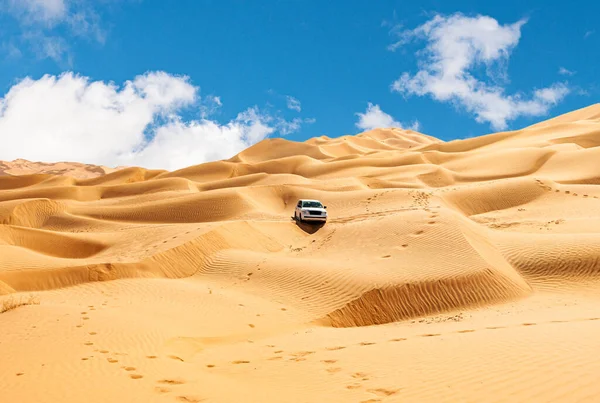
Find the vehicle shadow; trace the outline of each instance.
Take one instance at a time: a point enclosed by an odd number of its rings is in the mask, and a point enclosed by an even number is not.
[[[315,233],[322,228],[325,224],[324,222],[301,222],[293,217],[291,217],[292,221],[295,221],[296,225],[305,232],[309,234],[313,234]]]

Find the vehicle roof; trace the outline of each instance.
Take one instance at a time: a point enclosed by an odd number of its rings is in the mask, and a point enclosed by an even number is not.
[[[319,200],[313,199],[299,199],[299,201],[305,202],[303,201],[312,202],[320,202]]]

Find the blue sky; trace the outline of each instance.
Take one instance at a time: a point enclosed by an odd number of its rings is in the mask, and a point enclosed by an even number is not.
[[[73,160],[111,165],[131,164],[172,169],[229,156],[266,136],[281,136],[300,141],[319,135],[338,136],[357,133],[374,126],[399,125],[447,140],[516,129],[599,101],[600,27],[596,15],[600,8],[587,1],[567,7],[559,1],[330,1],[288,0],[284,1],[102,0],[0,0],[0,26],[2,30],[0,79],[3,101],[0,119],[0,137],[15,140],[0,152],[0,159]],[[132,83],[133,99],[123,88]]]

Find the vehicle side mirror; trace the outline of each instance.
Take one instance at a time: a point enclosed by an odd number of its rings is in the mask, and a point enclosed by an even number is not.
[[[325,209],[327,209],[327,206],[324,206]]]

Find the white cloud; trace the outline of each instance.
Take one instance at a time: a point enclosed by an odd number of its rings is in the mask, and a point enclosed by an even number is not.
[[[595,30],[589,30],[587,31],[586,31],[584,35],[584,39],[586,39],[595,33]]]
[[[562,75],[571,76],[575,74],[575,72],[573,71],[571,71],[563,67],[560,67],[558,73]]]
[[[297,99],[293,97],[288,95],[289,96],[286,96],[287,105],[288,109],[294,110],[298,112],[302,111],[301,110],[301,102]]]
[[[67,5],[64,0],[8,0],[8,4],[9,10],[26,23],[40,22],[49,25],[53,25],[64,18],[65,18],[67,11]]]
[[[281,118],[277,118],[273,126],[277,129],[277,131],[283,135],[287,135],[296,132],[301,128],[302,124],[312,124],[316,122],[316,119],[312,118],[295,118],[290,121],[285,121],[287,120]]]
[[[38,58],[50,58],[60,64],[66,62],[70,64],[71,54],[70,56],[69,37],[82,37],[103,44],[106,38],[106,32],[101,26],[100,17],[95,8],[101,3],[113,0],[107,0],[100,2],[93,0],[0,0],[0,11],[9,14],[17,20],[21,29],[20,35],[10,38],[11,45],[16,47],[17,43],[22,51],[26,44]]]
[[[222,125],[217,122],[203,119],[185,122],[178,118],[173,119],[167,123],[155,129],[154,137],[142,145],[138,151],[131,147],[129,155],[120,159],[119,165],[132,165],[156,168],[163,168],[172,170],[194,165],[204,162],[229,158],[246,148],[262,140],[272,133],[274,129],[266,124],[267,117],[261,115],[257,109],[251,108],[239,114],[234,120]]]
[[[27,78],[12,87],[0,101],[0,160],[23,158],[36,161],[76,161],[110,166],[133,165],[153,168],[176,169],[208,161],[229,158],[238,152],[276,132],[287,133],[299,129],[301,121],[287,122],[281,118],[267,115],[254,106],[242,112],[225,124],[205,118],[186,120],[182,117],[184,108],[203,104],[198,88],[192,85],[187,77],[170,75],[164,72],[150,72],[136,77],[120,86],[100,81],[91,81],[87,78],[68,72],[58,76],[46,75],[36,80]],[[220,98],[212,96],[206,101],[221,105]]]
[[[570,92],[566,84],[556,83],[546,88],[535,90],[529,99],[518,93],[513,95],[505,94],[505,89],[496,83],[490,83],[476,78],[472,73],[476,68],[482,66],[486,67],[486,75],[493,81],[506,80],[506,66],[510,53],[520,40],[521,28],[527,21],[522,20],[512,24],[502,25],[492,18],[487,16],[468,17],[458,13],[450,16],[437,16],[415,29],[398,33],[399,40],[389,48],[393,50],[413,40],[424,39],[428,45],[418,53],[420,70],[414,75],[404,73],[392,85],[392,90],[406,95],[429,96],[440,102],[451,102],[474,114],[478,123],[488,122],[496,129],[505,129],[508,121],[523,116],[538,116],[546,114],[552,106],[561,101]]]
[[[363,130],[370,130],[378,128],[389,128],[393,127],[400,128],[405,128],[417,131],[419,129],[420,125],[417,120],[407,127],[398,121],[397,121],[390,115],[382,111],[379,105],[375,105],[369,102],[365,113],[355,113],[360,118],[356,124],[357,127]]]
[[[65,39],[59,36],[46,36],[39,33],[27,32],[23,34],[23,39],[29,44],[30,48],[38,58],[43,59],[48,58],[53,60],[58,63],[65,63],[70,66],[72,60],[67,42]]]
[[[222,103],[220,97],[216,96],[209,95],[204,97],[200,106],[200,114],[201,118],[205,119],[214,114],[222,107]]]

